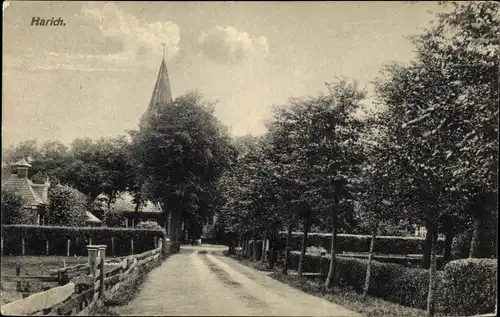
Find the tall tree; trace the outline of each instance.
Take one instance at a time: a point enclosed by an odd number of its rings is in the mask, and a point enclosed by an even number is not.
[[[178,98],[172,103],[163,105],[157,115],[152,117],[147,128],[139,132],[135,140],[134,153],[136,160],[141,162],[140,172],[145,178],[145,188],[148,198],[155,202],[161,203],[163,211],[169,214],[169,224],[168,229],[170,240],[175,241],[177,237],[176,233],[182,217],[187,218],[185,213],[203,213],[201,202],[206,201],[213,192],[216,180],[227,167],[232,150],[229,137],[225,128],[214,116],[213,105],[204,101],[199,94],[191,93]]]

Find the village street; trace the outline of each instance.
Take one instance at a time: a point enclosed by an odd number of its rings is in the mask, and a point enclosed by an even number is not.
[[[229,315],[258,315],[329,316],[357,316],[357,314],[342,307],[317,297],[299,291],[277,281],[261,272],[245,266],[232,259],[222,256],[223,246],[196,246],[198,247],[183,246],[179,253],[173,255],[160,266],[149,273],[147,280],[141,287],[139,294],[125,306],[115,308],[116,312],[122,315]],[[207,254],[199,253],[200,250],[206,250]]]

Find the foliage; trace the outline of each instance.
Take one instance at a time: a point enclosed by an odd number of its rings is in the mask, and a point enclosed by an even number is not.
[[[107,210],[104,214],[103,220],[103,224],[108,227],[120,227],[124,226],[124,220],[127,220],[126,219],[121,211],[110,209],[111,210]]]
[[[3,188],[1,194],[2,203],[1,210],[1,219],[2,225],[4,224],[8,225],[15,224],[34,224],[36,221],[36,211],[29,209],[22,208],[26,205],[26,203],[22,196],[12,190],[8,188]]]
[[[136,161],[140,163],[139,172],[144,178],[144,191],[150,200],[161,203],[163,210],[174,212],[173,226],[177,222],[179,217],[186,218],[188,214],[201,215],[203,218],[213,213],[213,206],[212,202],[215,195],[215,182],[227,167],[234,152],[226,129],[214,115],[212,104],[205,102],[199,94],[191,93],[178,98],[172,103],[161,107],[157,115],[151,118],[147,128],[138,132],[134,138],[134,154]]]
[[[113,236],[115,247],[115,255],[118,256],[130,255],[131,249],[131,239],[134,239],[134,253],[137,254],[153,249],[155,239],[160,238],[165,239],[165,234],[164,230],[157,230],[126,228],[86,227],[37,226],[27,225],[4,225],[2,228],[2,236],[4,240],[4,254],[8,254],[17,255],[21,254],[21,247],[19,242],[24,236],[27,255],[45,255],[46,241],[49,241],[49,255],[66,255],[66,246],[67,239],[71,239],[71,255],[83,256],[87,255],[86,247],[92,239],[92,244],[98,244],[107,245],[107,252],[111,252],[112,248],[111,239]]]
[[[138,229],[158,230],[162,230],[161,226],[156,222],[154,221],[142,221],[135,227]]]
[[[48,221],[49,225],[62,226],[79,227],[84,226],[87,219],[86,211],[86,203],[85,196],[77,190],[68,186],[62,185],[56,185],[49,189],[48,199],[49,201],[47,209],[48,209]]]
[[[423,250],[424,239],[417,237],[379,236],[375,245],[374,252],[384,254],[422,254]],[[337,234],[337,253],[348,252],[368,252],[369,250],[371,235],[366,235]],[[321,233],[323,234],[309,233],[307,246],[311,246],[322,247],[328,251],[330,248],[331,234]],[[302,233],[294,232],[292,235],[291,250],[300,250]],[[286,232],[280,232],[278,237],[277,248],[284,251],[286,237]],[[441,253],[443,248],[443,240],[438,240],[438,253]]]
[[[378,298],[369,296],[365,298],[348,287],[335,287],[332,293],[324,294],[319,281],[315,280],[300,281],[293,275],[285,275],[273,273],[269,275],[281,282],[289,285],[310,294],[315,295],[341,306],[356,312],[363,316],[370,317],[427,317],[427,311],[400,305],[395,303]]]
[[[450,12],[438,15],[434,24],[414,39],[418,58],[407,65],[390,65],[385,70],[385,77],[377,80],[377,94],[383,104],[387,107],[380,117],[384,121],[383,128],[392,150],[388,151],[386,171],[397,188],[393,193],[402,209],[408,211],[413,218],[423,223],[429,220],[447,219],[442,230],[457,229],[467,222],[467,218],[488,207],[484,205],[466,209],[467,204],[479,197],[494,195],[496,191],[495,179],[498,156],[497,150],[498,146],[498,58],[499,40],[497,36],[499,23],[498,2],[463,2],[448,4],[453,8]],[[493,202],[487,202],[491,208]]]
[[[454,315],[465,315],[469,316],[490,313],[494,310],[496,301],[497,283],[497,274],[498,264],[496,260],[488,259],[466,259],[449,262],[445,267],[443,283],[442,287],[443,291],[443,296],[440,302],[442,307],[440,309]]]

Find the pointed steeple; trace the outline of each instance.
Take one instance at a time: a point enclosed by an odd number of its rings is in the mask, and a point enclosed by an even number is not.
[[[168,72],[165,61],[163,56],[161,63],[155,86],[153,92],[148,108],[141,118],[140,122],[140,126],[143,127],[148,120],[150,116],[154,115],[158,110],[161,107],[173,101],[172,96],[169,79]]]

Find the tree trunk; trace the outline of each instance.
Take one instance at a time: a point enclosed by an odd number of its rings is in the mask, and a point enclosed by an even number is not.
[[[429,269],[430,265],[431,258],[432,238],[432,225],[430,220],[429,220],[426,225],[427,232],[426,233],[423,250],[422,267],[425,269]]]
[[[371,266],[373,257],[373,253],[376,236],[376,230],[374,230],[372,234],[370,245],[369,254],[366,272],[365,279],[365,283],[363,291],[362,298],[365,299],[367,295],[369,289],[371,270]]]
[[[289,257],[290,247],[292,236],[292,231],[293,227],[291,223],[288,227],[286,240],[286,244],[284,258],[284,263],[283,267],[282,272],[283,275],[287,275],[288,271],[288,267]]]
[[[167,236],[172,242],[172,211],[169,211],[167,217]]]
[[[246,233],[243,234],[243,239],[242,254],[242,258],[245,258],[246,257],[247,249],[247,244]]]
[[[473,258],[478,256],[479,246],[479,240],[480,232],[482,221],[481,217],[476,216],[474,220],[474,225],[472,238],[470,246],[469,258]]]
[[[260,261],[262,264],[265,263],[266,257],[266,245],[267,235],[267,231],[263,234],[262,245],[262,252],[261,256]]]
[[[309,220],[310,219],[304,219],[304,229],[302,242],[301,251],[298,267],[297,273],[299,280],[302,280],[303,268],[304,263],[306,254],[307,242],[307,237],[310,225]]]
[[[330,262],[329,269],[326,281],[325,282],[325,289],[328,291],[332,289],[333,287],[335,277],[336,255],[336,247],[335,249],[336,244],[337,232],[336,217],[334,216],[332,228],[331,246],[330,253],[331,257],[330,258]]]
[[[436,281],[437,261],[436,257],[437,241],[438,235],[437,228],[433,228],[432,231],[431,256],[431,260],[429,272],[429,287],[427,305],[427,316],[430,317],[434,316],[435,304],[435,295]]]
[[[243,233],[241,233],[240,232],[238,245],[239,251],[237,251],[237,256],[238,260],[241,260],[242,256],[242,254],[244,251],[244,246]]]
[[[256,261],[257,257],[257,253],[256,236],[257,236],[255,232],[255,230],[252,236],[253,237],[252,241],[253,239],[252,250],[252,261]]]
[[[451,230],[447,230],[445,233],[445,242],[443,256],[443,265],[449,261],[450,261],[452,245],[453,241],[453,231]]]
[[[135,213],[139,212],[140,205],[141,205],[140,201],[138,201],[135,206],[135,211],[134,209]]]
[[[276,234],[276,230],[273,230],[270,237],[269,244],[269,248],[268,267],[269,269],[273,269],[274,268],[275,260],[275,254]]]
[[[111,208],[112,194],[111,192],[108,196],[107,209],[110,210]]]

